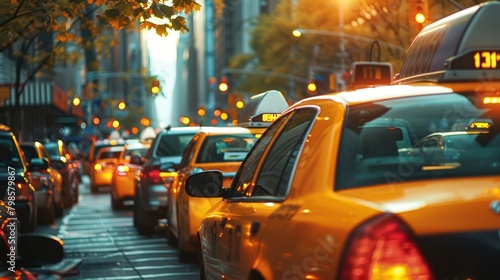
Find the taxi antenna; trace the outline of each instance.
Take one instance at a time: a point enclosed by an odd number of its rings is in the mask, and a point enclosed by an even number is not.
[[[371,47],[369,61],[372,61],[372,59],[374,47],[376,44],[378,51],[378,55],[377,62],[380,62],[381,53],[380,46],[379,42],[376,40],[377,41],[373,41]]]

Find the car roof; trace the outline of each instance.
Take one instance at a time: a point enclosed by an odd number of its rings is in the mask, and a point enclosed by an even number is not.
[[[211,127],[206,126],[208,127],[201,127],[198,133],[196,134],[204,133],[202,134],[215,135],[238,134],[243,133],[252,134],[251,130],[243,127],[232,126],[222,127],[217,127],[209,126]]]
[[[448,87],[432,85],[419,86],[407,85],[390,85],[388,86],[383,86],[373,87],[337,93],[326,94],[307,98],[297,102],[290,108],[286,110],[289,111],[290,109],[307,101],[313,101],[313,102],[321,100],[331,100],[337,102],[342,102],[346,104],[346,106],[372,102],[390,99],[402,98],[411,96],[450,93],[454,90]]]
[[[188,132],[195,132],[199,131],[201,127],[199,126],[187,126],[185,127],[168,127],[164,130],[159,133],[161,134],[165,133],[170,134],[182,134]]]
[[[125,150],[129,150],[145,148],[149,148],[151,146],[150,144],[136,143],[132,143],[128,144],[125,144],[122,148]]]
[[[395,99],[415,96],[432,95],[451,93],[472,92],[477,92],[483,90],[486,92],[492,88],[500,88],[500,82],[489,82],[486,84],[480,81],[475,82],[453,83],[420,82],[416,82],[411,84],[378,86],[336,93],[321,95],[307,98],[297,102],[292,108],[304,102],[313,100],[331,100],[337,102],[342,102],[349,106],[372,102],[377,102],[382,100]]]
[[[109,152],[113,152],[122,151],[123,147],[124,146],[108,146],[110,147],[105,147],[99,150],[98,155],[102,153]]]

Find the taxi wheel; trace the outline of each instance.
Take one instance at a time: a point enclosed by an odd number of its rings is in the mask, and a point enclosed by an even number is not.
[[[58,202],[54,201],[54,211],[55,217],[62,217],[64,214],[62,200],[62,198],[61,197],[61,201]]]
[[[178,243],[178,240],[174,235],[170,226],[167,229],[166,235],[167,239],[167,244],[173,247],[177,247]]]
[[[66,190],[63,195],[62,197],[62,201],[64,208],[68,209],[72,207],[73,205],[72,191],[70,190]]]
[[[98,191],[99,190],[97,186],[91,183],[90,188],[91,193],[97,193]]]
[[[74,179],[72,185],[72,200],[73,204],[77,204],[79,200],[79,189],[80,181],[78,179]]]
[[[136,199],[134,196],[133,212],[133,223],[134,227],[137,227],[137,217],[138,213],[137,209],[138,205],[136,204],[138,204]]]
[[[145,213],[141,206],[140,207],[139,203],[134,203],[134,209],[135,209],[134,213],[134,217],[137,230],[140,235],[148,235],[153,233],[155,228],[155,225],[151,223],[146,223],[151,220],[153,219],[154,213]]]
[[[111,200],[112,209],[114,210],[118,210],[123,209],[123,201],[120,199],[114,198],[113,194],[110,194]],[[135,218],[135,215],[134,216]]]
[[[55,211],[53,202],[50,202],[48,207],[43,209],[42,208],[39,214],[38,212],[38,222],[43,225],[49,225],[55,222]]]
[[[192,262],[194,258],[195,259],[196,259],[196,255],[192,252],[188,251],[184,249],[185,245],[185,242],[182,241],[181,228],[180,224],[178,227],[178,258],[180,262]]]
[[[198,242],[199,246],[198,253],[198,259],[200,270],[200,280],[206,280],[205,269],[203,259],[201,244],[201,240],[198,234]]]

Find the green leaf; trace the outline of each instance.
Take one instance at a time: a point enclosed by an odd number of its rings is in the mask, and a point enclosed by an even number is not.
[[[151,5],[151,9],[152,11],[154,16],[161,19],[162,18],[166,17],[165,16],[159,7],[156,3],[154,3]]]
[[[165,16],[165,17],[169,18],[173,16],[174,16],[175,13],[172,7],[167,6],[163,4],[158,4],[159,7],[161,11]]]

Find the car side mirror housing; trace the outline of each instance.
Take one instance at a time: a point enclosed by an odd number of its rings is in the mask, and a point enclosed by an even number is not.
[[[28,169],[30,171],[38,171],[47,170],[49,167],[49,161],[45,158],[34,158],[32,159],[31,160]]]
[[[211,170],[209,171],[205,171],[198,173],[192,175],[187,178],[186,183],[185,190],[187,194],[193,197],[221,197],[224,195],[223,188],[223,175],[221,171],[217,170]]]
[[[18,254],[22,261],[22,266],[27,268],[32,267],[39,267],[43,265],[59,263],[64,257],[63,241],[58,237],[48,234],[24,234],[18,238]]]

